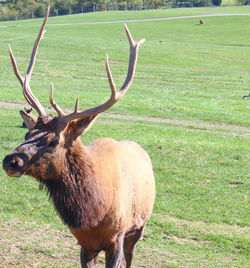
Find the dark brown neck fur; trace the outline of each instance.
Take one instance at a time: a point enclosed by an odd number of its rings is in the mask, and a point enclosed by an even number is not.
[[[87,157],[83,146],[73,146],[66,154],[63,170],[58,178],[45,180],[42,184],[44,184],[48,190],[50,197],[53,201],[55,207],[62,219],[64,223],[73,228],[89,228],[97,226],[105,217],[105,209],[103,197],[95,179],[95,175],[93,170],[91,161]]]

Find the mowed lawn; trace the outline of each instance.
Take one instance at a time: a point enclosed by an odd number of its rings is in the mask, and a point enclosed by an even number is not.
[[[249,258],[249,137],[250,129],[249,104],[250,98],[243,100],[242,96],[250,93],[250,16],[237,16],[202,17],[170,20],[126,22],[135,40],[146,38],[146,42],[141,48],[134,82],[124,98],[111,108],[105,116],[100,116],[95,125],[82,138],[86,145],[97,137],[107,136],[118,140],[127,139],[137,142],[148,151],[152,159],[156,177],[157,193],[154,212],[147,226],[143,240],[138,243],[133,267],[247,267]],[[179,9],[153,11],[92,13],[65,17],[49,18],[47,31],[40,45],[36,65],[31,81],[32,90],[45,107],[49,107],[49,82],[54,81],[56,103],[65,108],[73,108],[76,97],[80,97],[80,107],[87,108],[95,106],[108,99],[110,92],[105,70],[105,53],[109,54],[111,69],[118,88],[122,85],[126,76],[129,48],[122,22],[99,24],[69,24],[91,22],[180,16],[184,15],[222,13],[239,13],[250,14],[250,7]],[[67,228],[61,222],[44,190],[40,192],[38,183],[30,177],[8,178],[1,169],[0,185],[0,267],[79,267],[79,247]],[[7,44],[11,44],[21,72],[26,71],[30,55],[41,21],[37,20],[0,23],[0,98],[0,102],[11,102],[26,105],[20,86],[13,72],[8,55]],[[21,128],[22,122],[17,109],[0,105],[0,136],[1,144],[0,159],[23,141],[26,130]],[[204,19],[206,24],[199,26],[199,19]],[[17,27],[1,27],[8,25]]]

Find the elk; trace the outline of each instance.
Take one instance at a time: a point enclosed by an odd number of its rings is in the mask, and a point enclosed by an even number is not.
[[[33,113],[32,112],[32,108],[28,108],[28,110],[25,106],[24,108],[25,112],[29,114]],[[23,122],[22,127],[24,128],[28,128],[25,123],[26,122]],[[33,117],[34,120],[36,120],[36,117]],[[32,115],[31,116],[32,118]]]
[[[30,86],[30,80],[35,63],[39,43],[45,32],[44,28],[49,15],[49,6],[34,46],[25,78],[21,75],[12,51],[9,45],[9,52],[14,72],[22,87],[24,96],[29,105],[38,112],[38,118],[21,110],[21,115],[28,128],[28,132],[25,136],[25,141],[3,159],[3,168],[8,176],[19,177],[26,174],[35,178],[47,189],[50,198],[63,222],[67,225],[81,247],[80,257],[81,267],[95,267],[98,263],[98,254],[104,250],[106,267],[130,267],[132,260],[135,245],[142,235],[146,224],[152,213],[155,196],[155,181],[150,157],[137,143],[130,141],[116,141],[110,138],[100,138],[93,141],[90,145],[84,146],[80,136],[88,130],[98,115],[112,106],[126,93],[134,77],[139,48],[145,40],[134,41],[126,25],[124,24],[130,47],[130,53],[127,77],[121,89],[117,91],[109,66],[108,56],[106,56],[106,70],[111,92],[110,98],[104,104],[85,110],[78,110],[78,98],[73,112],[66,114],[60,106],[53,99],[53,84],[51,84],[50,103],[57,113],[55,117],[47,113],[33,93]]]

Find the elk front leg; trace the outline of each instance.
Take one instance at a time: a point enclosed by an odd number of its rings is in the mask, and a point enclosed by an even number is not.
[[[81,267],[84,268],[93,268],[98,267],[98,254],[96,253],[92,254],[88,254],[87,251],[86,253],[82,247],[80,253]]]
[[[142,236],[145,225],[143,225],[140,229],[136,230],[132,233],[125,235],[124,242],[124,253],[126,264],[126,268],[132,267],[131,266],[133,255],[134,249],[136,244]]]
[[[124,233],[123,233],[119,235],[118,235],[116,240],[113,244],[109,250],[105,251],[106,268],[121,268],[126,266],[124,258],[123,250],[124,238]]]

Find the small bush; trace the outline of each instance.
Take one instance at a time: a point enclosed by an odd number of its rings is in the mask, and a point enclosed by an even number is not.
[[[216,6],[220,6],[222,2],[222,0],[212,0],[212,4]]]
[[[195,7],[205,7],[209,6],[209,1],[207,0],[194,0],[193,5]]]

